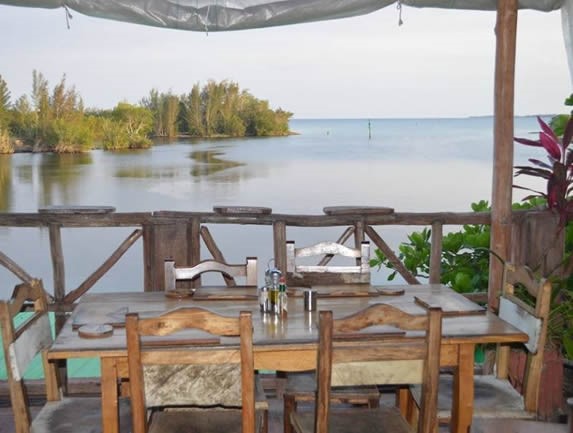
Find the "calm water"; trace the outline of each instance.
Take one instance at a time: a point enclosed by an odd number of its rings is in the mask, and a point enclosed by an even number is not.
[[[468,211],[471,202],[490,198],[492,173],[492,117],[461,119],[361,120],[292,120],[290,129],[300,134],[278,138],[236,139],[186,141],[158,145],[149,150],[124,153],[94,151],[85,155],[19,154],[0,157],[0,212],[35,212],[38,208],[50,205],[114,205],[118,212],[163,210],[210,211],[214,205],[247,205],[271,207],[275,212],[321,214],[323,206],[342,205],[375,205],[392,207],[397,211]],[[74,289],[101,264],[133,229],[63,229],[63,242],[66,265],[67,291]],[[24,267],[30,274],[43,278],[47,288],[52,288],[52,274],[47,230],[0,228],[0,250]],[[244,256],[259,256],[261,273],[272,254],[272,232],[270,227],[226,227],[218,226],[209,227],[229,262],[242,262]],[[143,279],[141,265],[142,248],[140,240],[95,287],[99,291],[124,290],[141,290]],[[300,243],[337,238],[343,229],[293,229],[287,231],[287,237]],[[535,118],[516,118],[516,136],[525,136],[538,128]],[[385,228],[379,231],[394,247],[411,229]],[[0,268],[0,296],[7,296],[17,279]],[[527,157],[544,155],[535,149],[517,146],[516,163],[523,163]],[[385,272],[374,273],[374,282],[385,282]],[[516,191],[517,199],[523,195]]]

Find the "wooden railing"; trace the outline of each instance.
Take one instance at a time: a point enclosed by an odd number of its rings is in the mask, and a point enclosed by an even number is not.
[[[272,227],[274,259],[277,267],[284,271],[286,267],[287,227],[344,227],[343,231],[337,242],[353,242],[357,248],[362,241],[367,239],[384,253],[399,274],[410,284],[420,283],[416,277],[409,272],[377,230],[376,226],[430,226],[432,230],[429,282],[438,283],[440,279],[440,262],[444,226],[457,226],[467,224],[490,224],[491,218],[489,213],[460,213],[446,212],[424,213],[400,213],[388,208],[376,207],[337,207],[325,208],[322,215],[274,214],[269,208],[247,207],[216,207],[213,212],[189,212],[169,211],[116,213],[113,208],[58,207],[42,209],[37,213],[0,213],[0,227],[18,228],[29,227],[48,228],[54,283],[54,292],[51,296],[54,310],[62,313],[71,310],[76,300],[90,289],[102,276],[106,274],[125,252],[141,238],[143,243],[143,269],[144,291],[163,290],[163,261],[169,257],[182,264],[193,265],[202,260],[201,239],[213,258],[225,261],[225,257],[206,225],[212,224],[263,225]],[[61,228],[88,227],[101,229],[113,227],[134,227],[133,231],[94,272],[73,290],[66,291],[65,263],[62,245]],[[518,211],[513,213],[514,240],[511,260],[516,263],[527,263],[542,251],[546,255],[549,239],[554,240],[545,226],[555,224],[555,217],[547,212]],[[28,281],[38,274],[32,269],[25,269],[9,257],[0,247],[0,263],[22,281]],[[553,261],[560,254],[558,250],[553,253]]]

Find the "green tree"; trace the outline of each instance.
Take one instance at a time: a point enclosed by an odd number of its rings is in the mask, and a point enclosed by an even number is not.
[[[15,136],[20,138],[25,141],[30,142],[35,139],[37,119],[29,99],[26,95],[22,95],[13,105],[11,122],[10,127],[11,130]]]
[[[147,148],[152,144],[147,135],[153,130],[153,113],[145,107],[137,106],[122,102],[115,107],[112,113],[112,119],[120,124],[121,130],[127,134],[128,148]],[[119,142],[124,143],[121,139]]]
[[[11,95],[6,82],[0,74],[0,128],[7,128],[9,124],[10,118],[10,109],[11,105],[10,101]]]
[[[162,113],[162,106],[161,95],[157,89],[152,89],[148,97],[142,99],[140,105],[149,110],[152,114],[153,118],[152,131],[153,135],[160,137],[165,136],[165,131],[163,122],[164,120]]]
[[[43,142],[48,136],[49,123],[51,119],[50,100],[49,94],[48,81],[44,78],[43,74],[35,70],[33,72],[32,97],[33,106],[36,116],[36,139]]]
[[[185,108],[185,114],[188,130],[187,132],[192,136],[200,137],[205,134],[202,116],[202,107],[201,90],[198,83],[193,85],[191,92],[184,98]]]
[[[161,116],[163,119],[162,123],[164,126],[164,135],[169,138],[173,138],[177,137],[178,133],[178,127],[177,129],[179,110],[179,98],[173,94],[169,93],[170,94],[161,94]]]

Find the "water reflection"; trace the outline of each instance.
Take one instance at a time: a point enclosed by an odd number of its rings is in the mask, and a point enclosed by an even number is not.
[[[41,155],[39,170],[39,179],[41,183],[40,202],[40,206],[48,206],[58,202],[55,198],[58,197],[62,203],[76,203],[79,201],[76,192],[75,185],[81,178],[81,167],[92,164],[92,157],[90,153],[65,154],[48,153]]]
[[[191,176],[196,177],[201,177],[208,176],[233,168],[245,165],[245,164],[220,158],[224,153],[220,151],[208,150],[192,151],[189,156],[195,163],[190,172]],[[238,181],[242,177],[236,174],[234,175],[227,175],[224,180],[233,181]]]
[[[138,179],[149,178],[158,179],[165,178],[169,179],[172,178],[176,178],[180,176],[181,170],[174,168],[155,168],[148,166],[137,166],[135,167],[127,167],[121,168],[116,171],[115,176],[119,178],[140,178]]]
[[[12,159],[11,155],[0,155],[0,211],[5,212],[10,211],[11,207],[12,197],[13,192],[12,187],[12,165],[11,163]]]

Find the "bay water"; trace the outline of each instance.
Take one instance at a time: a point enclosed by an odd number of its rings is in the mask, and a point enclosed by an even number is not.
[[[91,205],[114,206],[117,212],[168,210],[187,211],[211,211],[215,205],[265,206],[278,213],[321,214],[324,206],[348,205],[392,207],[398,212],[470,211],[470,203],[491,198],[493,142],[493,117],[473,117],[449,119],[292,119],[289,126],[295,134],[285,137],[195,140],[186,139],[156,144],[152,149],[117,153],[98,150],[79,155],[22,153],[0,157],[0,212],[33,212],[50,205]],[[96,269],[134,228],[76,229],[62,231],[66,270],[66,291],[74,289]],[[0,228],[0,250],[19,264],[33,276],[42,278],[47,289],[53,288],[48,229],[22,228]],[[246,256],[258,256],[260,277],[272,253],[272,227],[266,226],[209,225],[211,232],[229,263],[242,263]],[[143,286],[142,245],[139,240],[95,286],[92,291],[140,291]],[[287,228],[287,237],[302,245],[321,240],[335,240],[344,230],[339,228]],[[382,226],[377,231],[395,248],[415,227]],[[517,117],[514,135],[535,138],[539,127],[534,117]],[[525,163],[528,157],[544,158],[542,150],[516,144],[515,164]],[[18,279],[0,267],[0,297],[8,297]],[[387,272],[373,270],[373,282],[386,282]],[[544,188],[524,178],[518,184]],[[514,190],[514,202],[524,195],[520,190]],[[208,258],[208,251],[202,246],[204,258]]]

